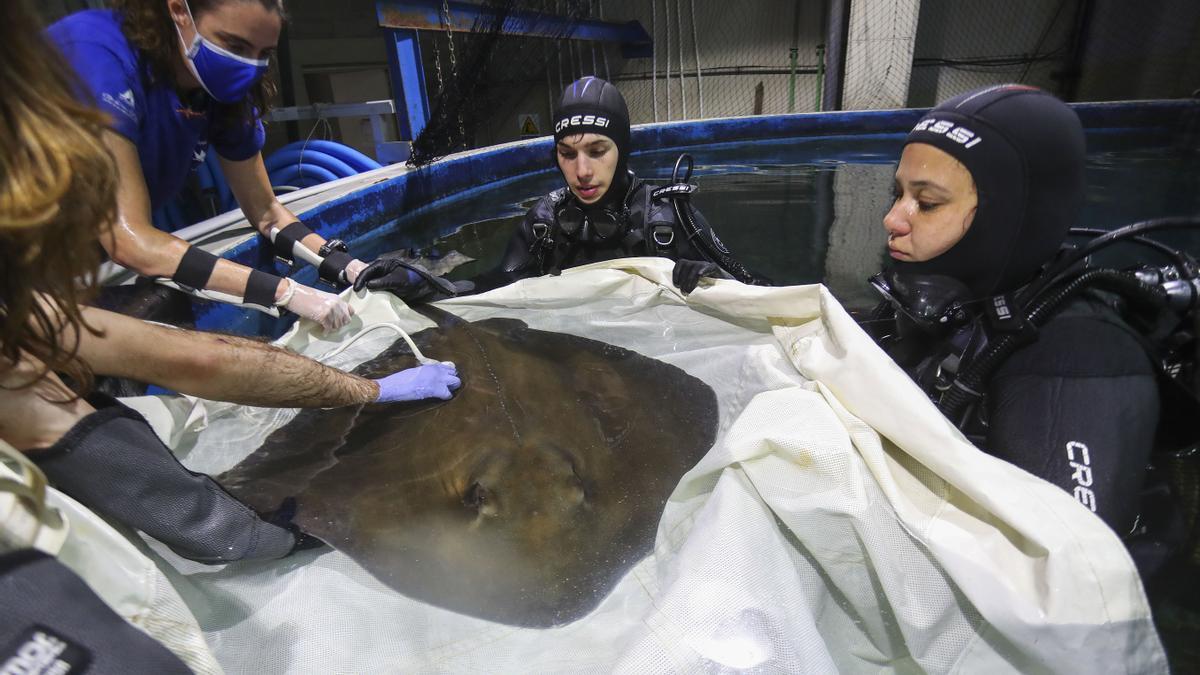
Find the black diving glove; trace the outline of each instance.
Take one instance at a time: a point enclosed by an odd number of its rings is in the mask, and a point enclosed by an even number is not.
[[[673,283],[685,294],[691,293],[696,287],[701,277],[724,276],[720,268],[715,262],[681,259],[676,261],[673,271]]]
[[[468,281],[454,282],[437,276],[420,266],[397,257],[384,255],[377,259],[360,272],[354,283],[354,291],[366,289],[374,291],[383,290],[391,292],[410,304],[427,302],[444,297],[450,297],[469,292],[474,289],[474,285]]]

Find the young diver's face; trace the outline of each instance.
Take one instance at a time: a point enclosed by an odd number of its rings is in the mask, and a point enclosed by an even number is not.
[[[895,177],[895,202],[883,220],[888,236],[889,255],[894,259],[906,262],[922,262],[930,260],[946,252],[961,240],[971,225],[978,205],[978,198],[971,173],[960,162],[944,151],[926,143],[910,143],[904,149]]]
[[[572,192],[581,203],[588,204],[596,203],[605,195],[612,183],[618,161],[619,152],[614,142],[608,137],[593,133],[564,137],[556,146],[556,156],[558,165]]]
[[[258,60],[273,58],[277,47],[283,23],[280,13],[266,7],[262,3],[237,0],[220,0],[208,3],[204,11],[197,11],[197,7],[192,7],[190,15],[185,0],[167,0],[168,9],[172,19],[179,29],[184,44],[191,45],[197,31],[206,39],[240,57]],[[181,44],[180,76],[186,74],[186,78],[180,81],[187,85],[200,86],[182,65],[183,48]]]

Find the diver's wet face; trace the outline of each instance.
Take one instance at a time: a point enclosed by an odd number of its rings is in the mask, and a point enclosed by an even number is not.
[[[904,149],[895,177],[895,201],[883,221],[888,237],[889,254],[894,259],[907,262],[922,262],[930,260],[946,252],[961,240],[972,224],[978,204],[977,192],[970,172],[955,158],[934,146],[923,143],[909,143]]]
[[[556,145],[556,157],[559,168],[572,192],[581,203],[588,204],[596,203],[605,195],[612,183],[619,157],[619,152],[615,143],[608,137],[593,133],[564,137]]]

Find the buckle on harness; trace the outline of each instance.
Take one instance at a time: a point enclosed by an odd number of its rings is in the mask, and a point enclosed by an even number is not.
[[[668,225],[655,225],[652,232],[652,237],[656,245],[663,248],[671,246],[674,240],[674,228]]]
[[[531,228],[535,238],[533,242],[534,246],[540,244],[545,247],[553,246],[554,243],[550,236],[551,227],[546,223],[538,221],[531,224]]]

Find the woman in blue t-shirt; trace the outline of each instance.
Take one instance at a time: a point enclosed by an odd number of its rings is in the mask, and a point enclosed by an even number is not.
[[[111,236],[104,239],[104,247],[113,260],[147,277],[169,277],[186,288],[204,289],[243,298],[246,303],[267,307],[281,307],[333,329],[346,324],[353,312],[339,297],[216,257],[152,225],[151,212],[175,196],[209,151],[217,152],[223,172],[244,214],[283,258],[317,264],[322,278],[341,288],[352,283],[367,265],[349,255],[343,242],[326,240],[303,225],[273,194],[261,155],[264,134],[260,116],[275,90],[266,73],[285,19],[281,0],[113,0],[113,10],[89,10],[70,15],[48,28],[48,34],[88,87],[95,104],[111,118],[104,140],[116,159],[119,176],[119,216]]]

